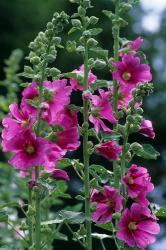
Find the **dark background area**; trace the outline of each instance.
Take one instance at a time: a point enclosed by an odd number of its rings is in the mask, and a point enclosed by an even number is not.
[[[159,27],[155,30],[149,31],[142,25],[142,21],[145,16],[148,15],[147,11],[139,5],[131,11],[127,17],[129,25],[126,29],[122,30],[121,36],[126,37],[130,40],[135,39],[138,35],[142,36],[145,40],[142,49],[146,54],[153,71],[153,80],[155,88],[153,95],[147,98],[144,103],[145,113],[145,117],[152,120],[153,122],[156,133],[156,139],[152,143],[161,154],[157,161],[148,161],[144,162],[137,159],[133,159],[137,162],[147,167],[152,175],[153,182],[155,183],[155,189],[151,195],[150,198],[153,202],[163,206],[166,206],[166,80],[165,82],[166,74],[166,10],[161,12]],[[51,19],[54,12],[63,10],[69,14],[74,12],[74,5],[70,4],[67,0],[6,0],[0,2],[0,79],[3,79],[4,75],[2,70],[4,66],[4,59],[8,57],[13,49],[18,48],[22,49],[26,56],[28,53],[28,43],[34,39],[38,32],[44,29],[47,22]],[[103,28],[103,32],[99,37],[99,44],[106,49],[110,49],[110,55],[112,55],[112,42],[111,25],[107,18],[100,12],[104,9],[111,9],[112,6],[109,0],[100,0],[91,2],[96,7],[89,11],[89,15],[94,15],[100,18],[99,27]],[[82,59],[74,54],[69,54],[64,50],[58,52],[58,57],[54,67],[59,67],[62,72],[68,72],[80,66]],[[166,250],[166,229],[164,220],[161,220],[161,234],[159,235],[157,243],[150,248],[152,250]],[[56,241],[56,249],[74,249],[78,248],[77,243]],[[76,192],[80,184],[76,179],[74,179],[70,188],[72,192]],[[102,71],[96,73],[101,79],[103,78],[110,79],[109,73]],[[142,136],[134,138],[138,141],[148,141]],[[66,41],[67,35],[65,31],[63,34],[63,42]],[[100,247],[97,243],[94,249],[96,250],[100,249]],[[113,249],[108,240],[108,249]],[[97,158],[92,160],[96,162]],[[152,21],[149,25],[153,25]],[[77,157],[82,153],[78,153]],[[24,62],[22,62],[23,67]]]

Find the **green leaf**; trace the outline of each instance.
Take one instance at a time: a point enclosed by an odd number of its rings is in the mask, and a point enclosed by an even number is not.
[[[91,233],[92,237],[100,240],[103,240],[107,238],[112,238],[112,236],[106,234],[92,233],[92,235]]]
[[[112,232],[113,230],[113,228],[112,223],[108,222],[110,223],[102,224],[96,224],[97,227],[104,229],[107,231]]]
[[[94,164],[90,166],[89,170],[91,175],[97,180],[102,183],[106,183],[112,179],[113,174],[114,173],[106,169],[102,166],[100,165],[96,165]]]
[[[54,239],[66,241],[68,241],[68,239],[67,235],[64,234],[59,232],[56,232],[55,237],[54,235]]]
[[[112,11],[105,10],[101,11],[110,19],[113,20],[111,19],[115,16],[112,12]]]
[[[76,27],[72,27],[68,32],[68,36],[69,35],[77,31],[78,29]]]
[[[155,214],[157,217],[166,217],[166,207],[163,207],[159,209]]]
[[[101,80],[97,80],[95,83],[91,84],[90,88],[94,91],[97,90],[101,88],[107,88],[111,86],[112,86],[113,82],[111,81]]]
[[[0,211],[0,222],[7,222],[8,220],[8,216],[6,212],[4,211]]]
[[[136,152],[136,155],[142,158],[147,159],[152,159],[156,160],[157,158],[160,154],[159,152],[155,150],[153,146],[149,144],[142,144],[143,149],[137,151],[139,152]]]
[[[68,167],[71,166],[71,160],[68,158],[64,158],[58,162],[57,167],[59,169],[63,169]]]

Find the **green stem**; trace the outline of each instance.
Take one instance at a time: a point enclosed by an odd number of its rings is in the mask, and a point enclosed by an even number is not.
[[[119,12],[119,5],[120,1],[118,0],[116,2],[115,9],[115,13],[117,20],[117,21],[114,25],[112,30],[114,41],[114,60],[117,61],[118,61],[119,57],[119,38],[120,28],[118,24]],[[114,95],[113,102],[113,110],[116,115],[118,110],[118,108],[117,110],[118,96],[118,82],[115,80],[113,80],[113,97]],[[113,163],[113,170],[115,177],[115,183],[114,183],[116,188],[119,188],[119,183],[118,172],[119,172],[117,168],[118,168],[117,163],[115,160]],[[116,126],[117,125],[114,125],[114,129]],[[116,177],[117,175],[117,179]]]
[[[83,151],[84,171],[84,175],[85,195],[85,206],[86,226],[86,249],[88,250],[92,250],[92,246],[91,227],[91,221],[90,202],[90,186],[89,167],[89,161],[88,142],[88,130],[89,124],[88,117],[89,101],[84,99],[83,102],[83,121],[84,119],[83,126],[83,131],[84,129],[83,138]],[[88,88],[88,70],[89,72],[88,65],[88,48],[87,41],[85,41],[84,47],[85,45],[84,64],[84,82],[83,89],[85,92]]]
[[[41,205],[40,194],[40,190],[37,185],[35,200],[36,214],[35,219],[36,217],[35,233],[35,250],[41,250]],[[39,136],[40,136],[41,123],[42,113],[42,108],[41,106],[43,94],[43,82],[45,79],[45,70],[47,66],[47,62],[43,60],[43,64],[41,70],[41,79],[39,82],[39,93],[38,112],[38,117],[36,135]],[[36,186],[39,175],[39,166],[36,166],[35,169],[35,174]],[[50,38],[47,49],[46,54],[50,53],[49,52],[52,38]]]
[[[29,234],[29,243],[31,247],[33,243],[33,226],[31,220],[31,218],[29,217],[26,219],[28,220]],[[28,203],[31,207],[32,203],[32,191],[31,187],[28,187],[28,192],[29,190],[28,195]]]
[[[103,240],[100,240],[101,245],[103,250],[106,250],[106,248],[104,244]]]
[[[71,234],[76,237],[75,234],[70,226],[66,223],[65,224]],[[78,243],[83,247],[85,247],[85,246],[80,239],[77,238]]]

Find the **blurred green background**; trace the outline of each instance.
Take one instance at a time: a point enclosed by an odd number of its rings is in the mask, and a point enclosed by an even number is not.
[[[152,175],[153,180],[156,186],[155,190],[150,197],[152,201],[162,206],[166,205],[166,0],[142,0],[141,3],[132,10],[127,17],[129,25],[126,29],[122,30],[121,36],[126,37],[130,40],[134,39],[139,36],[144,37],[144,42],[142,49],[146,54],[152,68],[153,74],[153,80],[155,88],[153,95],[147,98],[144,105],[145,109],[145,117],[152,120],[156,133],[156,140],[151,143],[160,151],[161,156],[157,161],[139,162],[147,166]],[[54,12],[63,10],[69,14],[71,14],[75,11],[75,7],[66,0],[0,0],[0,81],[4,78],[3,68],[4,66],[4,59],[8,58],[12,50],[18,48],[22,49],[27,56],[28,52],[28,43],[33,40],[39,31],[44,29],[46,24],[51,18]],[[106,9],[111,9],[112,5],[110,0],[96,0],[91,3],[96,7],[89,11],[89,15],[95,15],[101,19],[98,26],[104,29],[103,33],[99,37],[99,42],[104,48],[109,49],[112,55],[112,42],[111,25],[107,18],[102,14],[101,10]],[[81,63],[81,57],[71,54],[64,50],[58,52],[58,59],[55,66],[60,68],[64,73],[78,67]],[[166,250],[166,229],[164,219],[161,224],[161,233],[156,244],[150,247],[151,250]],[[58,243],[56,249],[62,249],[67,246],[70,249],[76,249],[77,245],[72,243]],[[100,78],[110,78],[107,72],[101,72],[97,73]],[[80,184],[74,179],[70,190],[75,190]],[[142,137],[139,138],[135,137],[138,141],[149,141]],[[66,41],[67,34],[64,32],[62,41]],[[108,244],[108,249],[112,249],[110,245]],[[1,88],[1,94],[5,91]],[[101,249],[96,245],[95,249]],[[24,63],[22,60],[22,67]]]

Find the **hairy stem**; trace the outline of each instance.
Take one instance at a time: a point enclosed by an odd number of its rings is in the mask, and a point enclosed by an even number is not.
[[[85,195],[85,207],[86,227],[86,249],[88,250],[92,250],[92,246],[91,227],[91,221],[90,202],[90,187],[89,168],[89,161],[88,142],[88,129],[89,125],[88,121],[88,117],[89,101],[84,99],[83,102],[83,121],[84,119],[83,126],[83,132],[84,130],[83,137],[83,151],[84,171],[84,175]],[[87,41],[85,41],[84,47],[85,45],[84,64],[84,82],[83,89],[85,92],[88,88],[88,70],[89,72],[88,65],[88,50]]]
[[[31,220],[28,216],[27,221],[28,219],[29,236],[29,243],[31,247],[33,243],[33,223],[32,225]],[[29,185],[28,190],[29,191],[28,194],[28,203],[31,207],[32,203],[32,187],[31,189],[30,184],[27,185]]]

